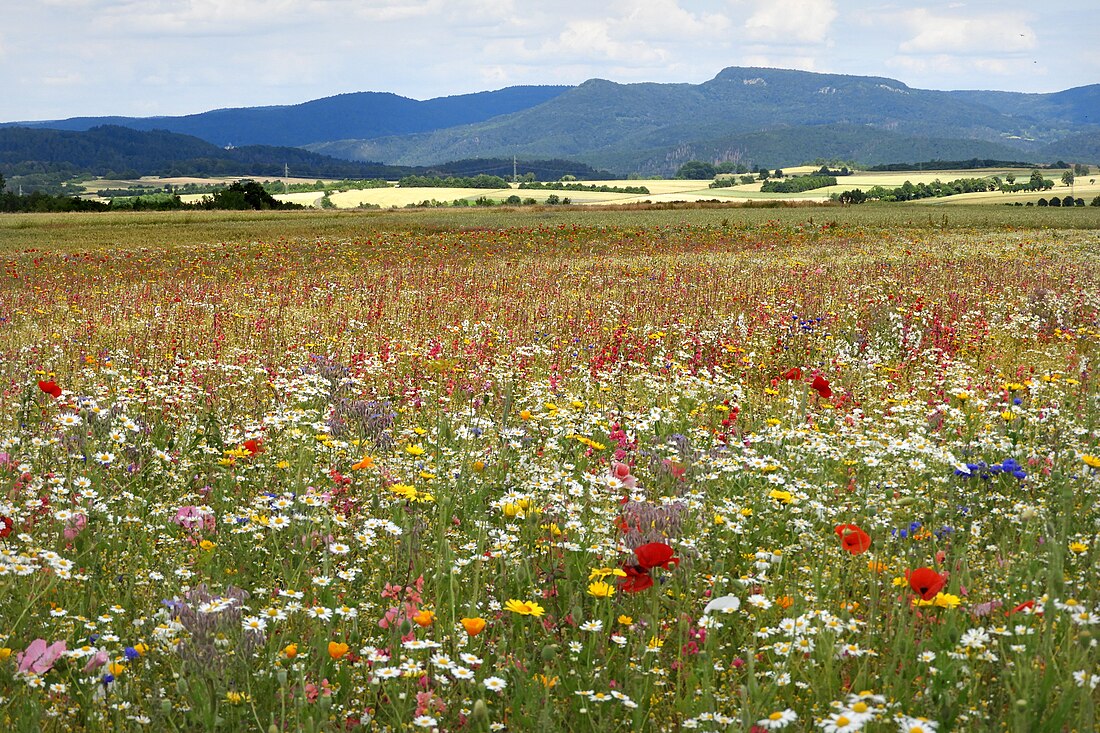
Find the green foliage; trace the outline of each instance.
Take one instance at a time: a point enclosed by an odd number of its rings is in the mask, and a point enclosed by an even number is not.
[[[715,177],[717,171],[713,164],[697,160],[693,160],[685,163],[677,170],[675,177],[681,179],[700,180],[711,179]]]
[[[398,185],[403,188],[413,188],[417,187],[430,188],[471,188],[494,189],[504,189],[509,187],[508,181],[500,177],[483,174],[471,177],[450,177],[444,178],[422,175],[412,175],[401,178]]]
[[[249,180],[236,182],[225,189],[204,198],[197,204],[200,208],[218,210],[247,210],[296,209],[305,208],[300,205],[287,202],[280,202],[265,190],[262,185],[254,181]]]
[[[864,194],[867,200],[897,201],[906,201],[937,197],[942,197],[965,193],[989,191],[996,190],[996,185],[991,178],[965,178],[951,181],[946,183],[936,180],[928,184],[922,183],[914,184],[908,180],[901,186],[891,189],[880,186],[874,186]]]
[[[866,169],[872,171],[927,171],[950,170],[963,170],[989,168],[1032,168],[1035,164],[1024,162],[1005,160],[972,158],[968,160],[946,160],[938,159],[921,162],[904,162],[881,164],[872,166]]]
[[[836,185],[838,180],[832,176],[810,175],[793,177],[782,181],[768,181],[761,186],[761,192],[780,193],[798,193],[819,188]]]
[[[650,190],[644,186],[629,186],[589,185],[578,183],[554,182],[539,183],[533,182],[529,183],[521,183],[517,188],[527,190],[558,190],[637,194],[649,194]]]

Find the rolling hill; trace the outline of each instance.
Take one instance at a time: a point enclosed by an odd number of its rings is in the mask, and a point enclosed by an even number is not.
[[[888,77],[839,75],[777,69],[729,67],[702,84],[617,83],[596,78],[575,87],[529,86],[422,101],[376,92],[341,95],[290,106],[219,110],[181,117],[143,118],[84,118],[27,124],[37,128],[86,129],[107,121],[130,128],[184,133],[220,145],[290,144],[333,158],[406,167],[439,166],[448,161],[489,158],[566,159],[623,173],[667,175],[691,158],[785,167],[820,158],[871,164],[925,160],[982,158],[1093,162],[1100,156],[1100,84],[1044,94],[985,91],[943,91],[915,89]]]
[[[499,90],[419,101],[389,93],[365,92],[344,94],[287,106],[222,109],[185,116],[141,118],[119,117],[80,117],[54,121],[11,123],[26,127],[82,131],[105,125],[121,126],[143,131],[162,130],[193,136],[220,146],[245,145],[301,146],[310,143],[346,138],[368,138],[421,132],[487,120],[548,101],[569,88],[560,86],[517,86]]]
[[[600,166],[651,173],[667,173],[689,158],[742,159],[764,164],[791,165],[818,157],[851,159],[866,163],[925,159],[929,152],[956,157],[1018,157],[1032,151],[1056,152],[1059,139],[1099,128],[1088,121],[1100,119],[1100,85],[1048,95],[1001,93],[960,93],[913,89],[889,78],[834,75],[786,70],[730,67],[703,84],[619,84],[603,80],[591,80],[537,106],[475,124],[417,134],[358,140],[344,140],[307,146],[311,149],[338,157],[379,160],[399,164],[423,164],[458,157],[496,156],[509,154],[567,156]]]

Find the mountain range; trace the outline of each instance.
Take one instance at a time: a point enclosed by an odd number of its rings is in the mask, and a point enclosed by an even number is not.
[[[816,159],[841,160],[870,164],[939,159],[982,158],[1100,162],[1100,84],[1046,94],[987,91],[943,91],[915,89],[887,77],[837,75],[778,69],[730,67],[702,84],[617,83],[596,78],[577,86],[528,86],[420,101],[385,93],[367,92],[341,95],[290,106],[226,109],[179,117],[135,118],[78,118],[13,124],[30,127],[80,131],[107,124],[142,130],[163,130],[195,136],[218,146],[271,145],[303,147],[312,152],[352,161],[370,161],[400,166],[427,166],[460,159],[521,157],[569,159],[622,173],[670,174],[686,160],[730,161],[774,167],[790,166]]]

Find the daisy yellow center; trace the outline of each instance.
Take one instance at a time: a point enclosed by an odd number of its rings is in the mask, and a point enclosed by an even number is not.
[[[836,719],[835,723],[837,727],[841,727],[849,725],[851,721],[845,716],[841,715]]]
[[[864,702],[860,701],[853,706],[853,711],[859,713],[863,713],[867,711],[868,707]]]
[[[782,719],[784,713],[780,712],[774,712],[769,715],[769,719],[775,721]]]

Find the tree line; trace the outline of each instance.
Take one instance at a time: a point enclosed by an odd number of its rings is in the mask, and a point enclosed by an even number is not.
[[[250,180],[236,182],[193,203],[184,203],[178,194],[160,193],[131,197],[109,202],[104,202],[69,196],[55,195],[37,191],[24,195],[7,190],[4,176],[0,173],[0,212],[11,213],[89,212],[119,210],[172,210],[195,209],[218,210],[251,210],[302,209],[302,205],[278,201],[258,183]]]

